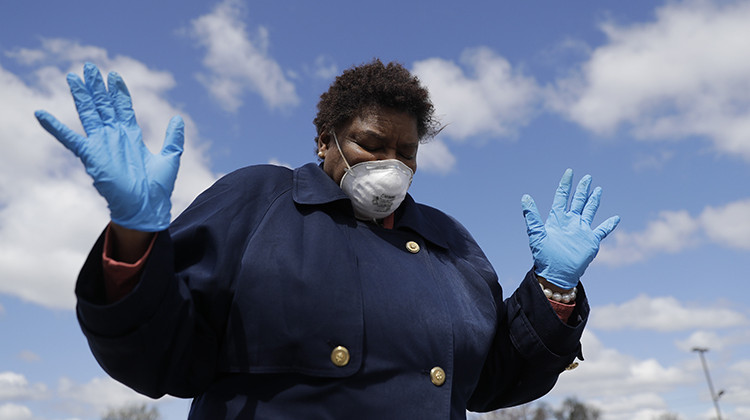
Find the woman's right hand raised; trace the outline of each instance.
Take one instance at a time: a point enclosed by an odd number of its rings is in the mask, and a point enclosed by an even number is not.
[[[128,229],[146,232],[156,232],[166,229],[170,224],[171,197],[178,170],[184,142],[184,122],[179,116],[173,117],[169,124],[161,152],[157,155],[151,153],[143,142],[141,130],[136,121],[130,94],[122,78],[116,72],[109,73],[106,87],[98,68],[88,62],[84,67],[84,82],[75,74],[68,74],[67,80],[82,124],[88,137],[79,135],[45,111],[36,111],[35,115],[42,126],[82,161],[88,174],[93,178],[95,188],[107,201],[113,222]]]

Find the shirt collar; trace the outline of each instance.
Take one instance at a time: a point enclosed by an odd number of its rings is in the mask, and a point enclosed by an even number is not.
[[[348,201],[348,197],[334,181],[323,171],[321,166],[309,163],[294,170],[293,175],[293,182],[292,197],[295,203],[306,205],[321,205],[343,200]],[[434,244],[447,249],[448,245],[441,231],[434,223],[422,210],[408,193],[403,202],[396,211],[396,215],[394,229],[410,229]]]

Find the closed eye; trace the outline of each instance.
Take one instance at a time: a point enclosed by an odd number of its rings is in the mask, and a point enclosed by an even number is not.
[[[358,146],[366,151],[371,152],[371,153],[376,152],[382,149],[382,146],[374,146],[376,147],[361,144],[357,143]]]
[[[403,157],[404,159],[411,160],[415,159],[417,154],[417,146],[408,146],[400,151],[399,150],[399,155]]]

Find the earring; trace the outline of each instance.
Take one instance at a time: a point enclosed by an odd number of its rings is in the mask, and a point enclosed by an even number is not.
[[[324,158],[325,156],[325,155],[322,151],[318,151],[317,155],[318,155],[319,158]]]

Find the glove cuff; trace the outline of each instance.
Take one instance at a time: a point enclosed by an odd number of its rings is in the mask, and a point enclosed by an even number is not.
[[[561,294],[568,293],[577,286],[579,282],[578,279],[572,281],[565,279],[564,280],[545,269],[540,271],[535,266],[534,272],[540,284],[549,289],[554,293],[557,292]]]

